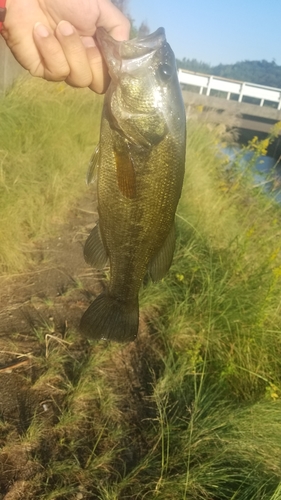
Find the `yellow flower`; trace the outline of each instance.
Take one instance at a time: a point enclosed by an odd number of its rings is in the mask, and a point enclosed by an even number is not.
[[[281,131],[281,121],[280,121],[275,124],[274,125],[271,129],[270,131],[270,135],[274,136],[272,137],[277,137]]]
[[[63,83],[59,83],[56,88],[57,88],[57,92],[60,93],[65,92],[66,88],[66,85],[62,82]]]
[[[248,142],[249,146],[251,146],[255,148],[256,146],[257,141],[258,143],[258,138],[259,137],[255,136],[252,138],[253,139]]]
[[[247,237],[251,237],[253,233],[254,234],[255,233],[255,229],[253,225],[251,228],[249,228],[246,234]]]
[[[219,186],[219,188],[222,192],[226,192],[229,191],[229,187],[225,182],[221,182]]]
[[[184,275],[182,274],[177,273],[176,276],[176,277],[179,282],[183,282],[184,280]]]
[[[273,272],[273,275],[277,278],[281,277],[281,266],[274,268],[272,272]]]
[[[280,251],[280,247],[279,247],[277,248],[273,251],[273,252],[270,257],[270,261],[272,261],[276,260],[277,256],[278,256]]]
[[[267,138],[261,141],[260,142],[260,150],[262,155],[266,155],[267,154],[267,150],[270,143],[270,142],[269,138]]]
[[[279,393],[280,393],[279,389],[275,384],[271,383],[268,384],[270,385],[266,387],[266,397],[269,399],[273,399],[271,400],[276,401],[278,398],[279,400]]]
[[[267,154],[267,150],[269,145],[272,140],[271,136],[266,138],[266,139],[259,141],[257,136],[254,136],[253,139],[248,142],[248,146],[253,150],[257,151],[260,155],[265,155]]]

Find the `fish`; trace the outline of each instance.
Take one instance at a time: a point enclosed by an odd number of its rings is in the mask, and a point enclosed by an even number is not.
[[[174,53],[166,40],[164,27],[147,36],[120,42],[115,40],[102,28],[98,28],[96,34],[97,43],[106,62],[111,80],[105,95],[101,120],[100,141],[91,160],[88,178],[89,183],[96,174],[97,186],[97,199],[99,220],[86,241],[84,249],[84,258],[89,265],[102,270],[108,262],[110,269],[110,277],[106,291],[97,297],[82,316],[79,329],[88,339],[127,342],[135,341],[139,326],[139,291],[147,274],[155,281],[161,280],[169,269],[172,262],[176,242],[175,215],[182,189],[185,167],[186,117],[177,71]]]

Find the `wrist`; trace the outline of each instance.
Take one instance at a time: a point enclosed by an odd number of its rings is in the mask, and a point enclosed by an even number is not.
[[[6,0],[0,0],[0,33],[3,26],[3,23],[5,18],[6,10]]]

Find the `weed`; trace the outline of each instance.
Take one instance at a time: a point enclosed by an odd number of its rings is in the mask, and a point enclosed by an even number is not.
[[[186,178],[177,218],[178,241],[173,264],[166,278],[155,284],[147,283],[140,292],[141,313],[150,333],[143,331],[134,344],[126,346],[98,343],[90,346],[70,332],[63,339],[56,334],[52,324],[45,324],[35,332],[42,347],[38,375],[31,388],[41,405],[22,433],[22,462],[31,464],[36,472],[23,475],[9,455],[0,454],[5,495],[10,482],[19,477],[30,481],[35,498],[49,499],[156,500],[276,500],[280,498],[281,457],[281,341],[281,295],[280,208],[261,191],[252,186],[250,176],[242,175],[236,164],[230,172],[218,148],[220,130],[190,119],[188,136]],[[33,140],[34,129],[26,138],[19,127],[15,142],[10,141],[21,161]],[[53,189],[42,196],[52,204],[56,196],[56,184],[69,185],[60,163],[56,163]],[[12,193],[19,180],[5,167],[2,173],[2,192]],[[87,146],[88,142],[75,123],[71,128],[75,138],[75,148]],[[77,94],[55,85],[47,96],[51,103],[55,93],[61,90],[66,103]],[[0,437],[5,440],[10,429],[3,418],[0,429]],[[15,112],[7,122],[7,128],[22,123]],[[59,113],[61,126],[68,123],[69,116],[63,107]],[[36,98],[30,113],[44,121],[37,112],[41,105]],[[22,89],[14,88],[15,95],[24,91],[28,102],[30,87],[28,83]],[[46,128],[56,145],[50,117]],[[89,105],[81,97],[80,112]],[[42,159],[39,144],[35,149],[36,158]],[[255,150],[262,150],[267,143],[260,145],[255,141]],[[50,138],[46,135],[43,139],[50,151]],[[58,143],[55,155],[50,153],[51,159],[60,155]],[[60,144],[69,143],[62,133]],[[3,161],[7,163],[10,153],[3,155]],[[30,221],[24,227],[36,228]],[[11,475],[11,463],[17,472]],[[58,184],[56,175],[62,175]],[[12,433],[10,442],[15,445]]]
[[[22,269],[30,259],[32,247],[31,243],[53,232],[54,223],[63,220],[75,198],[82,195],[85,185],[83,181],[83,171],[85,178],[89,157],[98,140],[100,111],[102,100],[88,90],[80,91],[71,89],[62,83],[56,84],[28,78],[19,80],[6,96],[0,99],[0,222],[0,271],[15,272]]]

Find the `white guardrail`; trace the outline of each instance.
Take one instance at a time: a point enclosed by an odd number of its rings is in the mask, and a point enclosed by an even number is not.
[[[211,95],[210,94],[212,90],[226,92],[226,100],[230,100],[232,94],[238,95],[238,102],[243,102],[243,97],[250,97],[260,100],[259,105],[263,106],[274,102],[276,109],[281,110],[281,89],[254,84],[250,83],[227,79],[215,76],[196,73],[181,69],[179,69],[178,74],[179,80],[181,84],[195,86],[199,88],[199,94]]]

